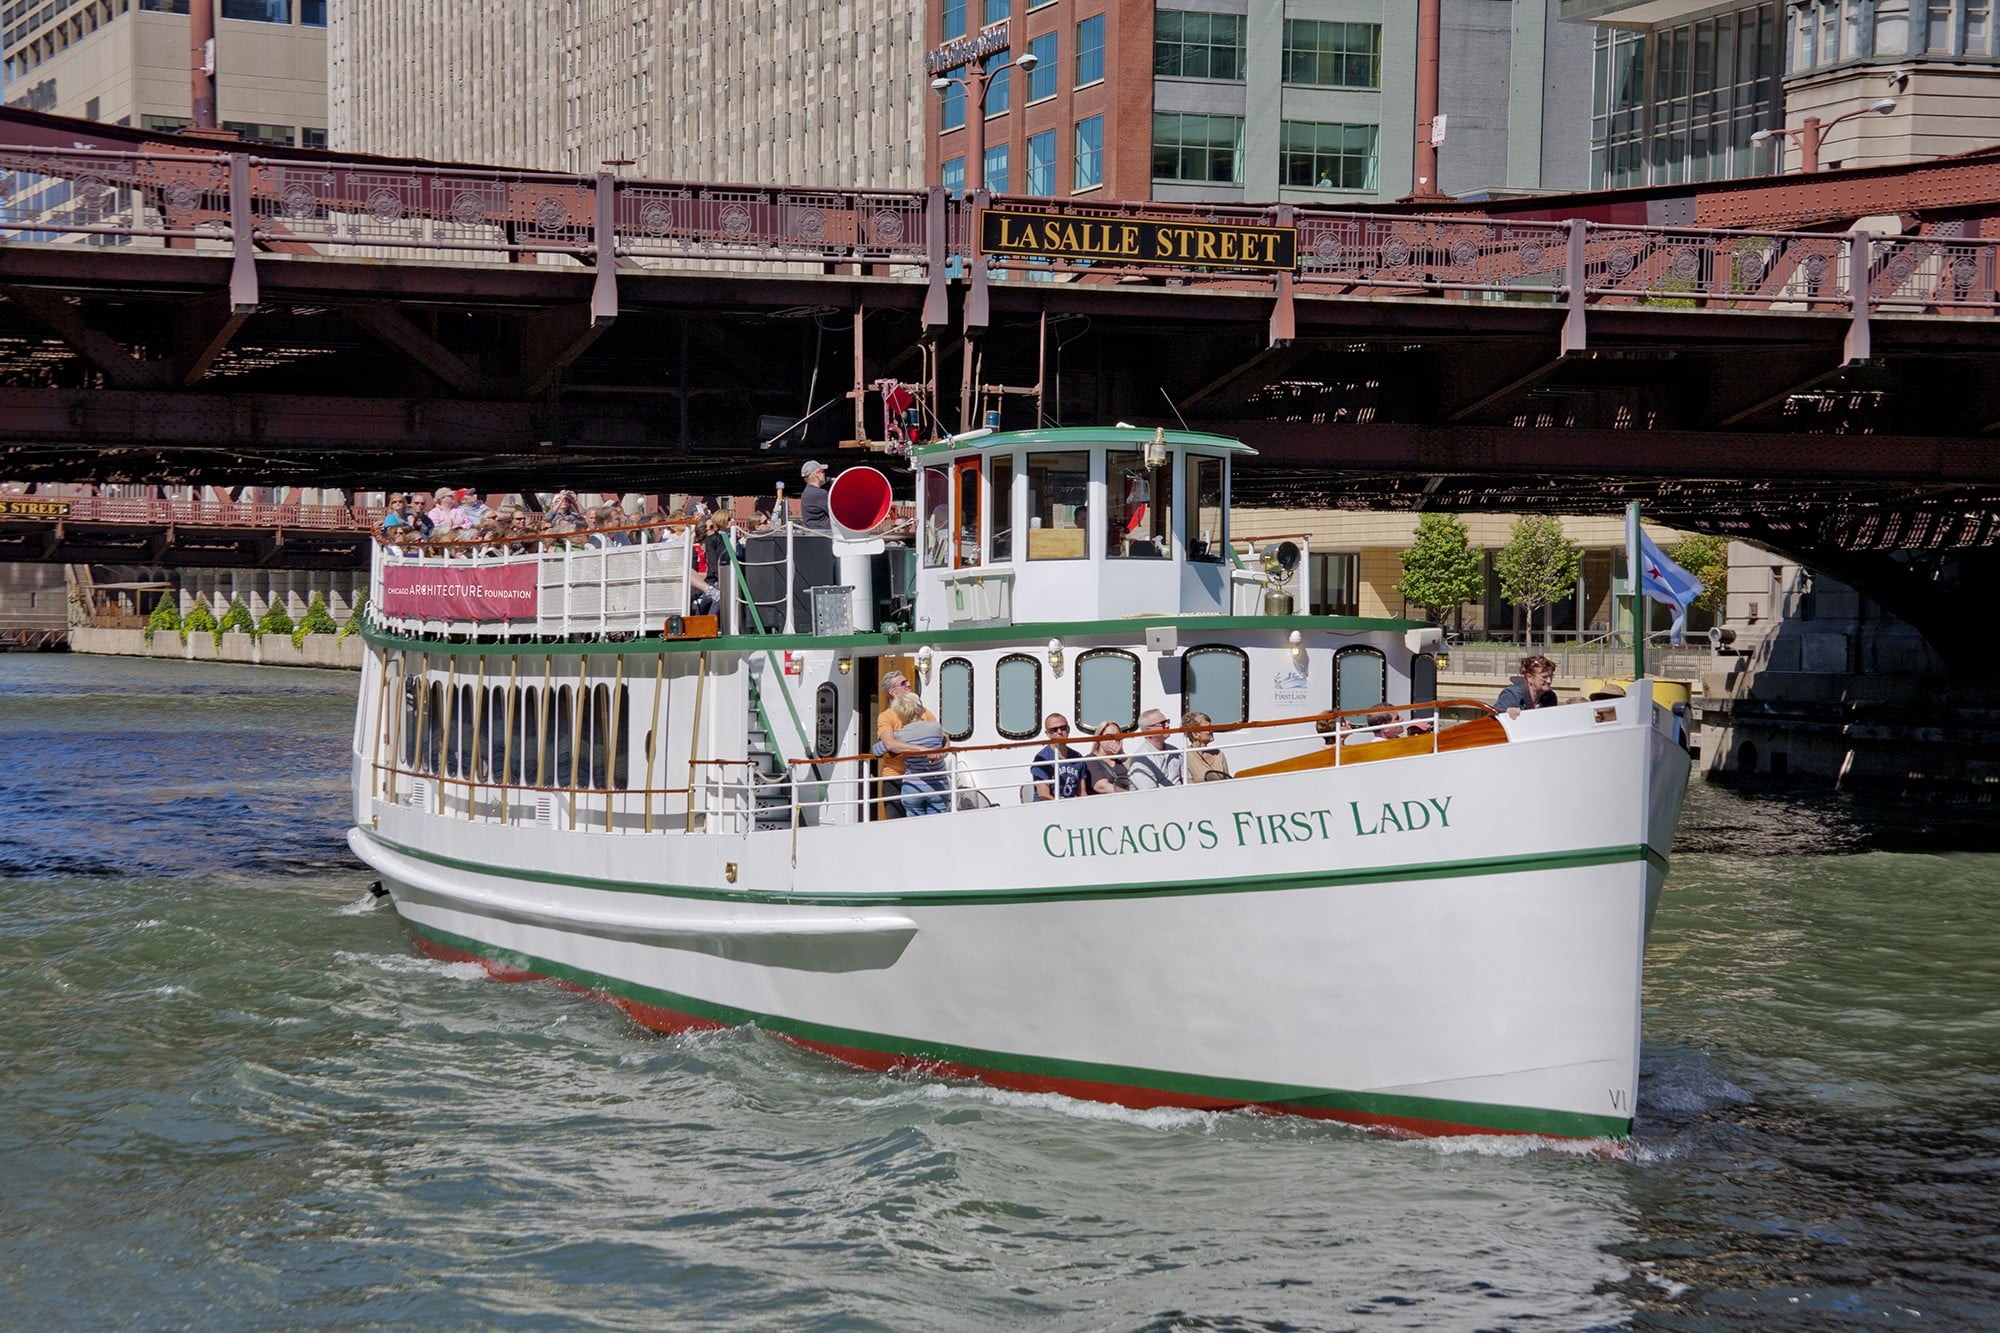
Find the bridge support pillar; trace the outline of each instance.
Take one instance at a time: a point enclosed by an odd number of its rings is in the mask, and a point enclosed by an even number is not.
[[[1845,365],[1852,365],[1872,360],[1872,345],[1869,321],[1871,300],[1872,239],[1868,233],[1856,231],[1848,233],[1849,292],[1851,309],[1850,323],[1844,340],[1843,351]]]
[[[1561,335],[1560,354],[1566,356],[1587,351],[1586,296],[1586,223],[1579,218],[1568,221],[1565,275],[1567,311]]]
[[[248,154],[234,153],[229,155],[230,177],[229,207],[233,254],[229,287],[231,313],[241,315],[254,313],[259,303],[258,279],[254,257],[254,223],[249,161]]]

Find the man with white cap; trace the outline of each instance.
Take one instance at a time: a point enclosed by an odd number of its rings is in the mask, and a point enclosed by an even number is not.
[[[806,483],[801,495],[800,521],[804,528],[830,531],[831,521],[826,484],[827,468],[817,461],[808,461],[802,465],[801,471]]]

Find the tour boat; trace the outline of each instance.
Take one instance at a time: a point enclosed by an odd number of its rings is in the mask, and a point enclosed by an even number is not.
[[[1229,473],[1245,446],[1215,435],[1122,427],[969,433],[918,447],[891,471],[848,466],[832,484],[830,531],[787,525],[749,536],[703,581],[682,527],[459,548],[377,548],[353,748],[354,851],[373,870],[420,949],[512,979],[549,978],[607,997],[644,1025],[667,1031],[746,1025],[852,1064],[1142,1107],[1253,1108],[1418,1132],[1624,1136],[1635,1117],[1644,947],[1690,770],[1681,723],[1640,679],[1618,698],[1502,715],[1482,703],[1436,699],[1440,632],[1412,621],[1309,614],[1312,561],[1302,539],[1232,532]],[[1107,721],[1135,754],[1142,713],[1167,716],[1167,744],[1216,751],[1233,777],[1041,800],[1035,762],[1050,713],[1070,720],[1078,754]],[[889,675],[904,674],[948,739],[946,809],[891,818],[874,749]],[[721,593],[713,618],[689,614],[705,580]]]

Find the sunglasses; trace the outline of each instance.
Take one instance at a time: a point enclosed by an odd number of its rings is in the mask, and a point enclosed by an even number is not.
[[[1071,729],[1066,726],[1059,726],[1046,728],[1049,734],[1068,734]]]

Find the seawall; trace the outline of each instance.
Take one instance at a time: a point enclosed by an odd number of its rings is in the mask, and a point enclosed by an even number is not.
[[[255,638],[240,632],[229,632],[218,645],[210,633],[191,633],[184,644],[176,631],[158,631],[149,645],[142,629],[71,628],[70,651],[89,654],[262,665],[360,670],[365,646],[358,634],[339,642],[332,634],[310,635],[296,648],[289,635],[268,635]]]

